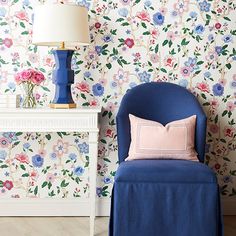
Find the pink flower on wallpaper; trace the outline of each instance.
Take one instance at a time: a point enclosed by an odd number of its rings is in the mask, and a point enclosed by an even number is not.
[[[97,22],[96,22],[94,26],[95,26],[96,30],[97,29],[101,28],[101,23]]]
[[[176,37],[176,35],[173,31],[169,31],[167,34],[167,39],[170,40],[174,41]]]
[[[152,36],[152,37],[156,39],[160,34],[158,30],[159,29],[152,29],[154,30],[150,30],[152,31],[150,32]]]
[[[190,68],[186,66],[182,67],[180,71],[181,75],[185,77],[189,76],[191,72],[191,68]]]
[[[224,135],[228,137],[233,137],[234,133],[236,129],[232,126],[225,126],[223,132],[224,130]]]
[[[219,126],[215,124],[211,124],[209,127],[210,132],[214,133],[215,134],[219,132]]]
[[[3,137],[1,138],[0,139],[0,147],[3,148],[7,148],[8,147],[10,143],[8,139],[4,137]]]
[[[37,171],[33,170],[30,174],[31,179],[34,181],[36,181],[38,179],[39,175]]]
[[[113,112],[114,111],[116,107],[114,103],[112,102],[108,102],[106,108],[106,110]]]
[[[27,13],[23,10],[21,11],[16,12],[15,16],[21,20],[27,21],[28,23],[29,19]]]
[[[12,39],[8,38],[5,38],[2,42],[2,44],[6,46],[8,48],[10,48],[13,44],[13,43]]]
[[[126,43],[124,44],[130,48],[132,48],[134,45],[134,40],[130,38],[126,38],[128,39],[125,39],[124,43]]]
[[[148,12],[145,10],[142,11],[137,13],[136,16],[143,21],[145,21],[149,22],[150,21],[150,17]]]
[[[107,128],[105,131],[105,136],[108,137],[112,138],[114,135],[114,130],[110,128]]]
[[[51,55],[47,56],[44,58],[44,65],[46,66],[53,67],[54,65],[54,61],[53,56],[49,56]]]
[[[213,109],[217,109],[219,106],[219,101],[215,98],[214,98],[210,100],[210,107]]]
[[[209,51],[206,57],[205,58],[208,62],[212,63],[216,61],[218,57],[217,53],[214,51]]]
[[[197,88],[203,92],[205,92],[209,93],[210,89],[209,90],[209,85],[207,83],[203,82],[199,83],[197,83]]]
[[[167,56],[166,58],[165,56],[164,62],[165,66],[171,67],[171,69],[174,65],[176,61],[172,56]]]
[[[40,156],[45,157],[47,153],[45,149],[40,149],[39,148],[38,153]]]
[[[15,157],[15,159],[22,163],[24,163],[28,164],[29,163],[29,159],[27,155],[23,153],[19,153],[21,154],[16,154]]]
[[[116,75],[115,73],[113,77],[114,81],[116,81],[119,85],[123,85],[122,84],[129,81],[129,72],[127,71],[122,70],[124,69],[119,69]]]
[[[6,180],[3,184],[3,185],[6,189],[11,190],[13,187],[13,182],[8,180]]]
[[[89,105],[93,107],[99,106],[98,105],[99,103],[97,99],[93,99],[89,101]]]
[[[174,4],[174,8],[178,13],[179,15],[183,15],[185,11],[186,12],[187,12],[189,8],[189,0],[178,0],[178,2]]]
[[[88,83],[84,81],[81,82],[76,84],[75,87],[76,88],[80,90],[82,92],[90,93],[88,92],[90,92],[90,88]]]
[[[150,55],[150,58],[151,62],[156,63],[159,61],[159,57],[158,54],[154,53]]]
[[[231,101],[230,101],[228,102],[227,102],[226,106],[228,111],[232,111],[231,112],[235,109],[236,105]]]
[[[67,142],[62,142],[64,141],[59,139],[57,142],[57,144],[53,146],[53,150],[56,154],[58,157],[62,157],[63,155],[68,153],[68,151],[69,143]]]
[[[55,175],[51,173],[48,173],[46,179],[47,182],[49,182],[53,183],[55,180]]]
[[[216,24],[215,22],[215,27],[216,29],[220,29],[222,25],[218,22]]]
[[[38,63],[39,59],[39,58],[38,54],[34,53],[30,53],[32,54],[29,54],[29,61],[32,63]]]

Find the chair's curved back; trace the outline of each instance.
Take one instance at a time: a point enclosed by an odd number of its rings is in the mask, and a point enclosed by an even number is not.
[[[206,131],[206,116],[195,96],[186,89],[180,86],[171,83],[159,82],[152,82],[139,85],[133,88],[126,93],[123,98],[116,118],[117,126],[118,149],[119,163],[121,163],[128,155],[129,148],[131,139],[130,134],[130,129],[129,114],[132,114],[138,117],[159,122],[165,125],[172,121],[185,118],[195,114],[197,116],[195,134],[195,148],[198,154],[198,159],[204,163]]]

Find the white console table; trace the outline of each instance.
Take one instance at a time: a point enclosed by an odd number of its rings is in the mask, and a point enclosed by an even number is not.
[[[90,236],[94,235],[95,220],[96,198],[96,188],[97,166],[98,138],[99,127],[98,126],[98,115],[101,111],[101,108],[86,108],[64,109],[51,109],[47,108],[31,109],[9,108],[0,108],[0,132],[46,132],[56,132],[60,131],[67,132],[89,132],[89,148],[90,164],[89,169],[90,191]]]

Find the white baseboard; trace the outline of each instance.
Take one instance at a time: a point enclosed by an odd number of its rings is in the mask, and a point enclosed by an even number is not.
[[[0,216],[90,216],[90,204],[89,200],[71,199],[0,199]],[[223,215],[236,215],[236,199],[222,198],[222,203]],[[97,206],[96,213],[97,216],[109,216],[110,212],[110,199],[98,199],[96,206]]]
[[[90,216],[90,204],[89,200],[71,199],[0,199],[0,216]],[[110,212],[110,199],[99,199],[96,205],[97,209],[96,210],[96,216],[109,216]]]

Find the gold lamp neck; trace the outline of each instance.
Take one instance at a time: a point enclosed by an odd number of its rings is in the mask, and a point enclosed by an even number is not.
[[[59,48],[61,50],[65,50],[65,42],[62,42]]]

